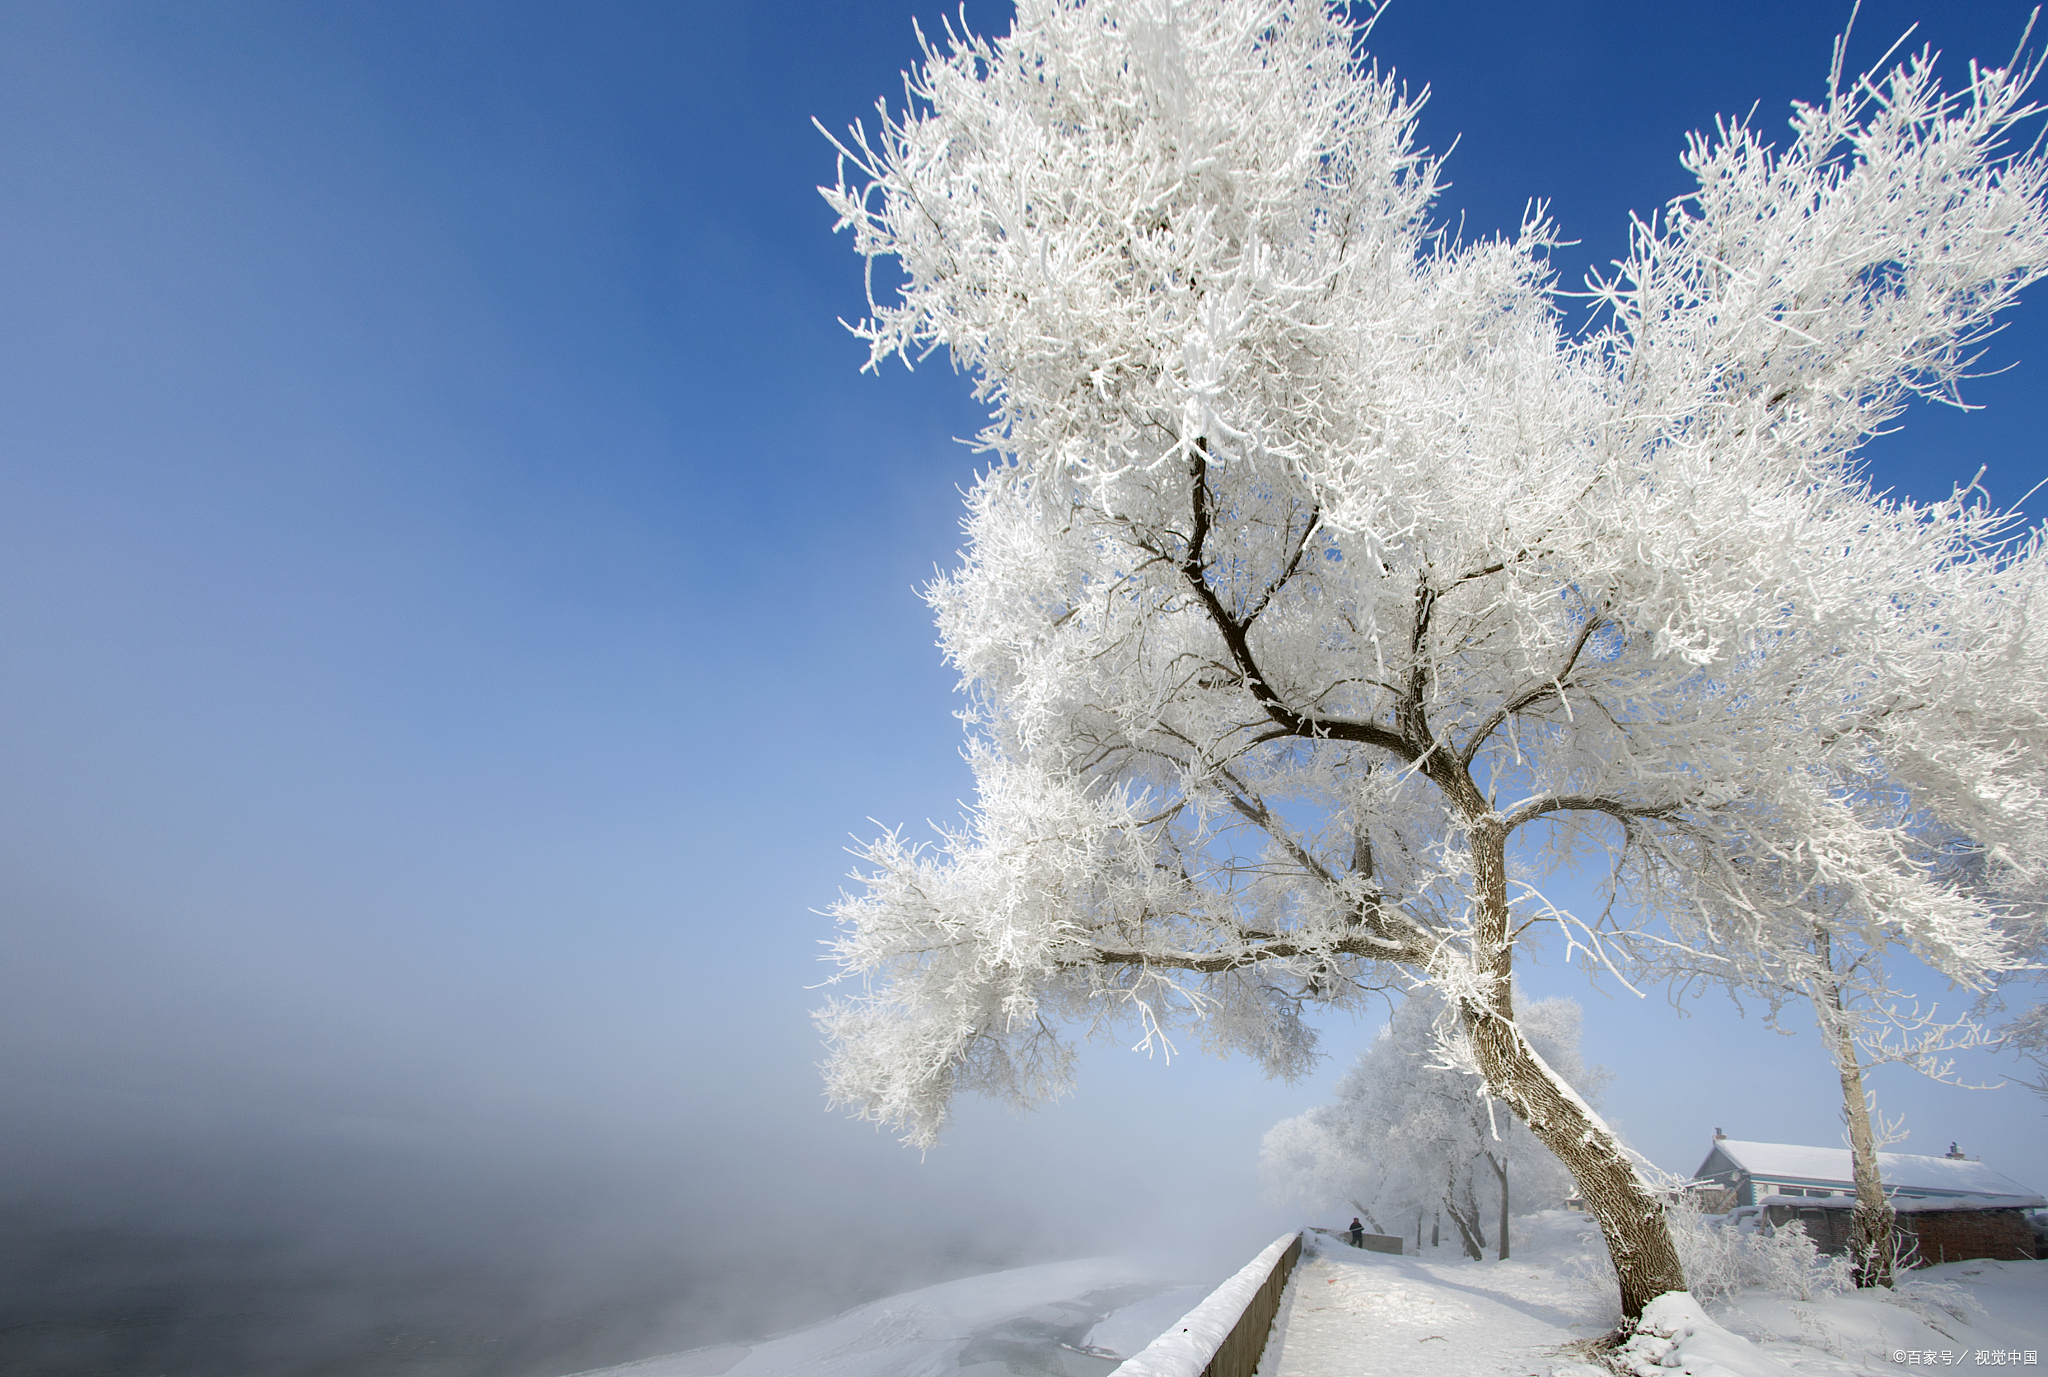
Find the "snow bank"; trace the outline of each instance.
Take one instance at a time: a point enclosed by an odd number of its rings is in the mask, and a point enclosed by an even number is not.
[[[1115,1369],[1115,1377],[1199,1377],[1233,1330],[1241,1316],[1299,1235],[1293,1232],[1280,1237],[1143,1350]]]
[[[1757,1290],[1746,1292],[1711,1310],[1726,1328],[1753,1339],[1762,1350],[1804,1369],[1822,1357],[1873,1372],[1895,1372],[1904,1367],[1928,1365],[1980,1367],[2003,1365],[2038,1366],[2041,1349],[2048,1348],[2048,1261],[2003,1262],[1979,1259],[1928,1267],[1903,1275],[1893,1290],[1875,1288],[1831,1296],[1811,1304]]]
[[[1709,1317],[1689,1292],[1670,1292],[1656,1298],[1646,1307],[1634,1335],[1615,1353],[1618,1364],[1639,1377],[1793,1377],[1793,1369],[1762,1352],[1749,1340],[1731,1332]]]

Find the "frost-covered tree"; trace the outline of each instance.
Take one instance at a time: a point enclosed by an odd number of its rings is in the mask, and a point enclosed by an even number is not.
[[[1839,734],[1894,768],[1891,774],[1867,767],[1865,788],[1850,773],[1833,802],[1893,848],[1888,869],[1849,870],[1842,856],[1813,845],[1803,822],[1753,825],[1742,846],[1725,848],[1720,863],[1739,873],[1742,902],[1712,921],[1677,924],[1690,942],[1654,947],[1650,964],[1689,978],[1702,976],[1763,996],[1772,1022],[1801,1006],[1814,1018],[1838,1076],[1857,1189],[1850,1241],[1861,1285],[1890,1285],[1895,1259],[1895,1218],[1876,1161],[1895,1128],[1878,1121],[1864,1075],[1875,1065],[1904,1064],[1936,1079],[1955,1080],[1953,1053],[1993,1042],[1982,1014],[2003,978],[2034,966],[2040,942],[2042,858],[2048,851],[2040,800],[2048,794],[2048,757],[2024,741],[2039,728],[2041,641],[2032,624],[2041,611],[2041,555],[2037,540],[2001,540],[2013,523],[1975,502],[1953,516],[1972,529],[1976,557],[1927,571],[1921,600],[1940,612],[1933,628],[1954,650],[1915,659],[1920,675],[1905,690],[1841,725]],[[1915,754],[1938,749],[1977,761],[1955,777],[1987,780],[2007,798],[1941,798],[1942,779],[1909,784]],[[1944,1008],[1933,990],[1903,988],[1895,974],[1902,954],[1962,995],[1979,995],[1979,1009]],[[1937,736],[1896,720],[1925,714],[1940,726]]]
[[[1270,1191],[1315,1208],[1333,1202],[1348,1204],[1383,1233],[1405,1233],[1408,1221],[1438,1210],[1450,1216],[1469,1257],[1482,1258],[1488,1214],[1495,1218],[1497,1257],[1510,1256],[1510,1213],[1555,1207],[1569,1196],[1573,1180],[1563,1165],[1522,1123],[1488,1096],[1456,1008],[1427,988],[1401,1003],[1382,1032],[1340,1081],[1333,1100],[1273,1126],[1262,1143],[1261,1171]],[[1518,1028],[1546,1065],[1592,1104],[1598,1076],[1589,1081],[1578,1052],[1581,1009],[1572,1000],[1555,998],[1517,1006]]]
[[[1980,1017],[1996,1021],[1998,1045],[2030,1059],[2036,1078],[2020,1082],[2048,1100],[2048,1000],[2042,1000],[2041,982],[2048,977],[2048,883],[2009,896],[2019,919],[2009,924],[2014,931],[2014,953],[2023,959],[2034,982],[2030,988],[2016,982],[1982,1001],[1977,1011]],[[2048,836],[2043,836],[2030,851],[2033,855],[2048,854]],[[2039,821],[2048,832],[2048,810]]]
[[[1773,883],[1752,872],[1745,887],[1753,907],[1714,950],[1666,949],[1682,955],[1655,964],[1676,967],[1688,978],[1704,975],[1765,998],[1767,1020],[1779,1024],[1800,1007],[1814,1019],[1837,1076],[1857,1196],[1851,1219],[1850,1248],[1858,1285],[1890,1286],[1896,1261],[1896,1218],[1878,1168],[1877,1152],[1898,1139],[1897,1123],[1879,1117],[1865,1074],[1876,1065],[1904,1064],[1936,1079],[1955,1081],[1953,1054],[1995,1041],[1969,1012],[1943,1012],[1939,1003],[1901,988],[1892,971],[1895,946],[1914,950],[1957,986],[1981,992],[2021,962],[1995,910],[1954,926],[1958,936],[1973,928],[1977,940],[1940,946],[1913,942],[1921,924],[1894,922],[1891,911],[1843,906],[1828,885],[1793,858],[1785,858]]]
[[[2031,1058],[2041,1074],[2037,1080],[2027,1083],[2037,1093],[2048,1099],[2048,1003],[2036,1002],[2020,1013],[2005,1030],[2002,1040],[2005,1045]]]
[[[839,902],[836,956],[859,991],[823,1009],[830,1095],[929,1144],[962,1089],[1028,1102],[1059,1093],[1072,1068],[1058,1025],[1180,1027],[1290,1074],[1314,1055],[1305,1007],[1358,1005],[1369,986],[1419,981],[1455,1005],[1486,1087],[1568,1166],[1607,1237],[1627,1315],[1685,1282],[1657,1200],[1609,1129],[1520,1033],[1509,981],[1523,924],[1548,916],[1600,951],[1654,922],[1701,946],[1739,938],[1748,854],[1796,845],[1826,867],[1849,913],[1883,906],[1928,944],[1965,940],[1988,916],[1861,799],[1896,792],[1913,827],[1967,825],[2039,805],[2030,759],[2048,752],[2041,629],[2012,635],[1998,696],[1968,689],[1985,667],[1957,626],[2019,626],[2040,562],[1999,553],[1996,518],[1965,500],[1923,506],[1871,492],[1855,454],[1916,396],[1950,398],[1996,314],[2048,263],[2041,159],[2006,147],[2031,72],[1973,68],[1966,92],[1944,94],[1925,52],[1868,81],[1835,79],[1776,142],[1738,120],[1687,146],[1697,190],[1633,229],[1627,258],[1597,284],[1604,324],[1569,333],[1546,262],[1552,227],[1533,217],[1514,238],[1462,244],[1430,222],[1439,166],[1414,140],[1418,102],[1359,55],[1359,27],[1315,0],[1023,0],[1006,37],[950,36],[907,79],[905,106],[848,135],[831,201],[868,260],[894,258],[901,284],[871,292],[871,363],[947,349],[993,411],[961,566],[930,589],[946,654],[962,675],[978,799],[966,824],[926,850],[891,832],[866,848],[860,890]],[[1588,919],[1532,908],[1509,857],[1590,841],[1612,846],[1626,902]]]

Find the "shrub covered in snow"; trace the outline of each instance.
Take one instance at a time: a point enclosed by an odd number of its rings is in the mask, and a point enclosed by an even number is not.
[[[1791,1223],[1774,1228],[1739,1225],[1726,1216],[1703,1214],[1687,1201],[1667,1207],[1667,1219],[1692,1294],[1704,1303],[1721,1300],[1751,1287],[1805,1302],[1854,1289],[1853,1266],[1846,1256],[1823,1254],[1801,1224]],[[1611,1304],[1616,1285],[1606,1253],[1590,1251],[1580,1276],[1583,1285],[1604,1304]]]

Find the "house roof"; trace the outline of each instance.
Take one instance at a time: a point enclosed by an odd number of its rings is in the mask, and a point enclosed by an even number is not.
[[[1750,1176],[1776,1181],[1853,1185],[1852,1159],[1848,1149],[1741,1141],[1718,1138],[1698,1174],[1705,1175],[1716,1153]],[[1969,1195],[2034,1196],[2036,1192],[1977,1161],[1881,1152],[1877,1156],[1882,1179],[1892,1190],[1920,1190]]]
[[[1905,1214],[2004,1209],[2028,1210],[2048,1207],[2048,1199],[2038,1196],[2003,1195],[1997,1196],[1970,1195],[1933,1197],[1893,1197],[1889,1203],[1895,1212]],[[1855,1196],[1846,1194],[1822,1198],[1798,1197],[1770,1194],[1758,1198],[1757,1207],[1781,1205],[1803,1209],[1824,1209],[1853,1210],[1859,1204]]]

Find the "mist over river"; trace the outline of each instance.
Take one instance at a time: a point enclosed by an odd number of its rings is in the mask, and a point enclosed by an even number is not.
[[[763,1337],[901,1290],[1007,1265],[1016,1257],[956,1240],[934,1240],[927,1252],[892,1243],[858,1251],[822,1240],[814,1248],[769,1236],[693,1254],[687,1234],[664,1246],[598,1248],[527,1227],[502,1230],[496,1239],[418,1237],[372,1245],[332,1236],[312,1240],[276,1229],[131,1222],[84,1225],[18,1206],[0,1215],[0,1371],[69,1377],[550,1377],[686,1348]]]

